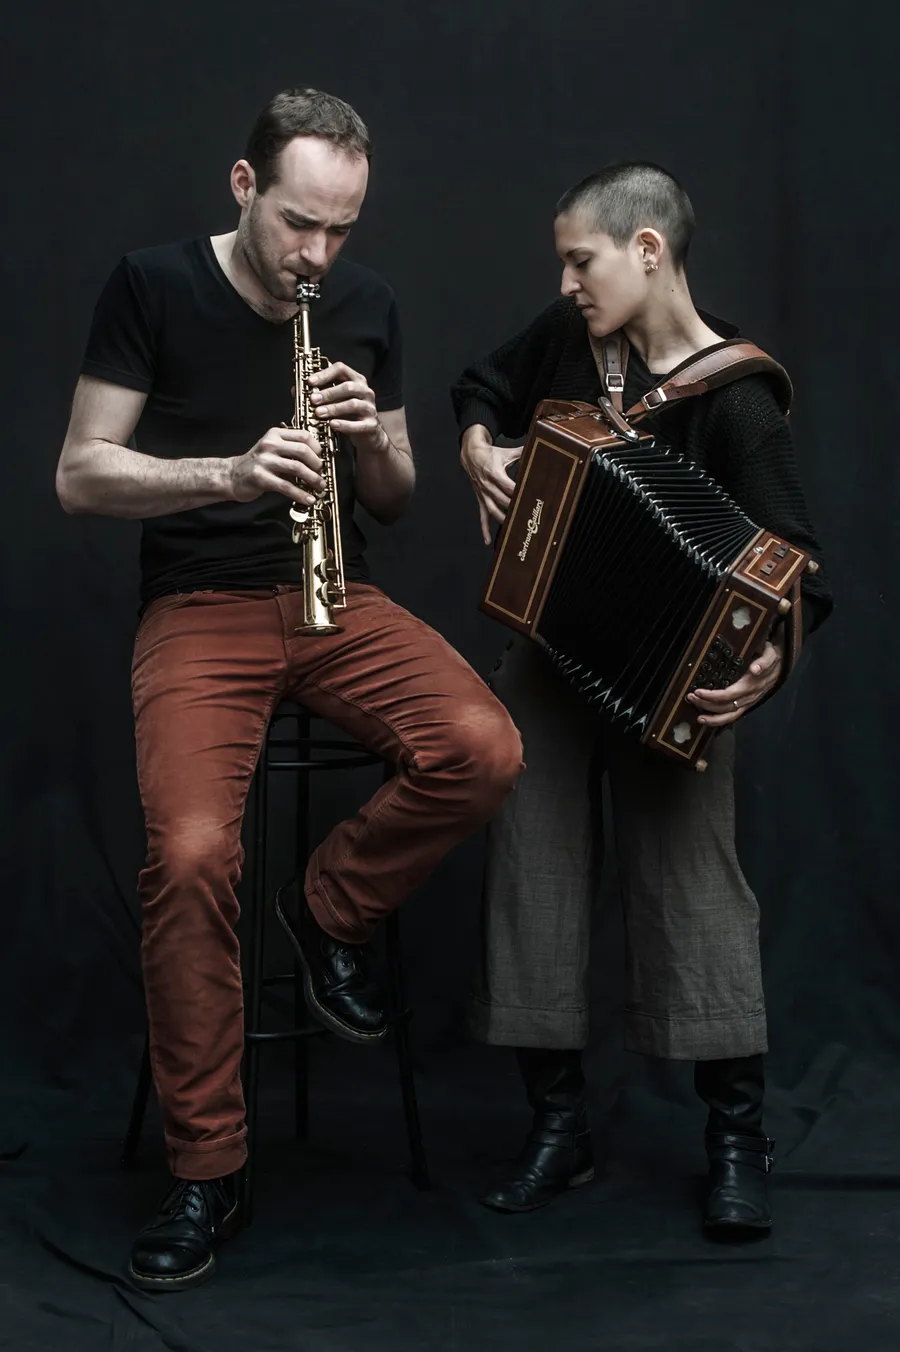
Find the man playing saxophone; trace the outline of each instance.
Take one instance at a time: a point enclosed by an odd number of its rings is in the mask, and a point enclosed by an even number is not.
[[[245,1159],[245,1121],[240,1079],[243,1027],[235,889],[242,865],[240,829],[248,789],[271,712],[287,694],[397,764],[397,775],[314,852],[295,908],[280,913],[303,965],[311,1013],[344,1038],[370,1043],[385,1033],[385,1008],[366,963],[366,943],[375,924],[424,879],[450,848],[489,819],[522,768],[520,740],[506,712],[457,652],[369,583],[355,502],[385,523],[397,517],[409,500],[415,477],[402,402],[399,325],[392,292],[377,275],[339,256],[365,197],[370,149],[366,127],[348,104],[306,88],[281,93],[261,112],[230,181],[241,215],[236,231],[128,254],[113,271],[96,308],[57,476],[58,494],[66,511],[142,519],[142,608],[132,676],[139,781],[149,848],[139,883],[143,916],[142,958],[153,1064],[173,1182],[158,1213],[134,1243],[129,1268],[133,1282],[151,1291],[179,1290],[211,1275],[214,1249],[239,1223],[235,1178]],[[298,286],[319,284],[302,341],[331,360],[298,383],[295,342]],[[304,556],[333,574],[312,620],[304,593]],[[310,551],[304,544],[305,521],[340,516],[340,535]],[[342,545],[341,580],[334,544]]]

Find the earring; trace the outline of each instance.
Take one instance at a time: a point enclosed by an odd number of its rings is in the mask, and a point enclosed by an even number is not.
[[[646,265],[645,270],[647,274],[654,272],[658,270],[658,264],[655,262],[651,262]]]

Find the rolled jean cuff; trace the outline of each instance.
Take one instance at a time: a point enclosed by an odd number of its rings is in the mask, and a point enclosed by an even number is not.
[[[310,910],[319,927],[337,941],[352,944],[365,944],[371,937],[373,926],[362,927],[350,923],[334,905],[329,896],[323,881],[314,870],[315,866],[312,862],[306,876],[305,893]]]
[[[248,1131],[243,1126],[240,1131],[213,1141],[193,1142],[179,1140],[166,1134],[165,1140],[168,1163],[171,1172],[175,1177],[195,1181],[206,1181],[226,1176],[242,1168],[247,1158],[246,1137]]]

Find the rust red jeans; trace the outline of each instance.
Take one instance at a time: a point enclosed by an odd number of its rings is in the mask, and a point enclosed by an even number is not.
[[[236,891],[243,861],[240,834],[247,793],[272,710],[287,694],[397,765],[397,772],[356,815],[336,827],[309,860],[305,892],[319,925],[338,939],[358,943],[427,876],[448,850],[488,821],[512,787],[521,769],[521,741],[507,713],[464,659],[430,628],[369,585],[351,584],[339,634],[302,635],[301,592],[293,586],[254,592],[193,592],[163,597],[149,606],[137,634],[133,670],[138,776],[148,835],[148,860],[140,878],[143,919],[142,958],[155,1082],[162,1108],[169,1164],[176,1177],[207,1180],[239,1169],[245,1158],[245,1114],[239,1074],[244,1041]]]

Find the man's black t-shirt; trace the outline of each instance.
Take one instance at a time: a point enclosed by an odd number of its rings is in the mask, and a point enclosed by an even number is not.
[[[187,242],[139,251],[126,256],[113,272],[97,304],[82,369],[85,374],[149,394],[133,439],[137,450],[158,458],[230,457],[246,453],[267,430],[292,419],[293,320],[276,324],[261,317],[238,293],[224,274],[208,236]],[[223,502],[144,520],[141,551],[143,605],[164,594],[185,590],[255,588],[302,582],[301,550],[292,542],[288,499],[274,492],[249,503]],[[330,361],[342,361],[365,376],[375,393],[379,412],[402,407],[401,341],[392,290],[375,273],[341,258],[320,282],[321,298],[311,306],[311,340]],[[366,579],[365,539],[353,516],[355,498],[353,448],[339,437],[338,485],[345,573],[349,581]]]

